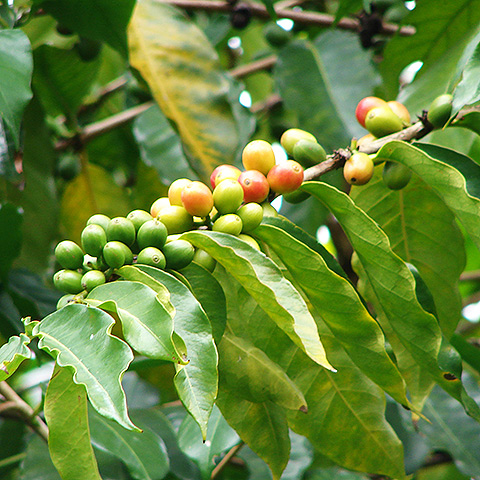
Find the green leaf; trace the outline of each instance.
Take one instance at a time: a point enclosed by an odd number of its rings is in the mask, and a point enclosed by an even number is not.
[[[219,283],[211,273],[203,267],[193,262],[187,267],[181,270],[182,275],[187,279],[193,293],[204,309],[211,324],[214,339],[217,344],[221,341],[222,336],[225,330],[227,313],[226,312],[226,304],[225,295]]]
[[[31,437],[26,449],[26,457],[20,466],[20,471],[19,476],[20,480],[62,480],[51,460],[48,448],[45,442],[39,437],[35,435]]]
[[[277,17],[274,6],[274,0],[261,0],[261,3],[266,7],[267,11],[272,19],[275,20]]]
[[[480,418],[480,409],[467,395],[460,381],[450,381],[445,378],[437,363],[437,357],[441,341],[441,333],[436,318],[424,311],[418,302],[415,293],[415,284],[413,276],[403,261],[391,251],[388,238],[375,222],[356,206],[349,196],[326,184],[307,182],[302,187],[325,204],[336,217],[350,241],[362,266],[373,293],[372,301],[380,318],[386,317],[389,329],[393,330],[417,363],[429,373],[435,381],[451,395],[463,404],[467,412],[476,418]],[[390,149],[383,147],[378,154],[382,158],[398,159],[398,155],[391,157],[387,154],[393,151],[393,144],[398,143],[400,147],[404,145],[400,142],[391,142]],[[417,174],[412,162],[407,164]],[[436,175],[436,182],[440,178]]]
[[[169,184],[179,178],[194,178],[195,174],[190,167],[183,151],[180,139],[165,116],[157,105],[154,105],[137,117],[134,122],[133,127],[133,132],[139,145],[141,156],[146,165],[154,167],[164,184]]]
[[[422,70],[416,75],[421,76],[424,70],[428,70],[431,65],[443,57],[447,57],[461,44],[465,45],[477,31],[477,27],[480,20],[480,2],[476,0],[459,0],[455,2],[419,2],[414,9],[404,20],[405,24],[415,27],[416,31],[415,35],[406,37],[402,36],[396,36],[388,43],[384,53],[384,60],[380,66],[391,97],[397,91],[399,75],[403,68],[415,61],[423,61]]]
[[[455,121],[454,125],[460,127],[466,128],[474,132],[478,135],[480,135],[480,112],[473,111],[465,114]]]
[[[388,236],[392,250],[406,262],[414,265],[434,298],[436,313],[444,334],[448,339],[455,329],[461,316],[462,302],[458,287],[458,280],[465,266],[465,256],[463,236],[456,223],[454,216],[434,191],[417,177],[413,177],[408,185],[400,190],[392,190],[386,187],[381,176],[382,167],[378,167],[375,176],[366,186],[352,189],[351,196],[358,206],[379,224]]]
[[[74,370],[74,383],[86,385],[88,397],[92,405],[101,415],[114,420],[127,429],[136,429],[128,416],[125,396],[121,386],[121,379],[128,366],[133,359],[133,355],[129,347],[121,340],[109,334],[115,321],[111,316],[99,309],[81,304],[70,304],[46,317],[33,328],[33,335],[40,337],[38,347],[48,352],[56,359],[59,366],[71,366]]]
[[[219,367],[220,375],[224,384],[235,395],[250,402],[259,403],[270,401],[286,409],[299,410],[307,413],[307,407],[305,399],[302,393],[281,368],[275,363],[261,350],[256,347],[251,342],[226,331],[219,346],[220,363]]]
[[[0,349],[0,381],[3,381],[13,374],[24,360],[31,358],[31,351],[28,347],[30,342],[30,338],[21,332],[20,336],[13,336],[9,338],[8,343],[5,343]]]
[[[122,461],[126,466],[132,477],[137,480],[159,480],[165,477],[169,470],[169,462],[164,443],[162,439],[150,430],[147,425],[141,425],[142,431],[131,431],[120,427],[115,423],[106,419],[90,409],[89,414],[89,420],[92,442],[95,447],[109,453]]]
[[[479,80],[480,70],[480,44],[477,45],[472,55],[468,60],[462,73],[462,77],[459,83],[457,84],[453,93],[454,96],[453,101],[452,115],[456,114],[463,106],[473,104],[480,100],[480,84]]]
[[[24,109],[29,101],[32,97],[32,92],[30,88],[30,84],[33,68],[33,62],[30,43],[26,35],[19,29],[13,30],[0,30],[0,113],[2,118],[12,133],[15,145],[18,149],[19,143],[20,125]]]
[[[378,79],[371,65],[369,54],[362,50],[354,34],[337,31],[330,31],[319,36],[314,44],[299,41],[291,43],[279,52],[279,57],[274,73],[286,108],[298,114],[298,126],[314,134],[327,151],[349,144],[353,136],[363,136],[362,129],[351,114],[359,100],[370,94]],[[349,64],[349,75],[344,75],[345,64]]]
[[[127,44],[125,32],[134,4],[134,0],[119,0],[113,3],[108,0],[70,0],[66,2],[62,0],[35,0],[35,3],[48,13],[58,20],[60,24],[71,29],[81,35],[99,41],[105,41],[120,52],[123,56],[128,57]]]
[[[217,403],[227,421],[239,434],[243,441],[248,444],[253,451],[268,464],[272,472],[274,480],[279,479],[288,462],[290,447],[290,439],[288,433],[288,424],[283,408],[276,404],[268,401],[259,403],[253,403],[240,396],[235,392],[222,385]]]
[[[202,480],[208,480],[215,466],[214,459],[223,452],[227,451],[239,443],[240,440],[236,432],[230,427],[222,416],[218,408],[214,407],[208,423],[207,435],[205,441],[196,422],[189,416],[185,417],[178,431],[178,443],[183,452],[199,466]]]
[[[400,373],[386,352],[384,345],[385,341],[382,331],[363,304],[353,286],[345,279],[329,269],[321,256],[279,228],[261,224],[255,231],[255,235],[268,244],[275,252],[287,268],[297,284],[301,287],[320,316],[330,329],[355,364],[373,381],[400,403],[406,406],[410,404],[406,396],[406,385]]]
[[[289,281],[285,279],[277,266],[262,253],[232,235],[216,232],[188,232],[182,236],[196,246],[203,249],[213,257],[239,282],[278,325],[304,351],[316,362],[328,369],[334,370],[326,358],[325,351],[318,335],[317,327],[303,299]]]
[[[22,241],[22,234],[21,229],[23,217],[21,211],[16,207],[9,203],[0,203],[0,229],[6,233],[8,229],[9,234],[0,236],[0,277],[4,283],[12,264],[13,260],[19,255]]]
[[[185,362],[186,352],[180,341],[178,346],[174,341],[174,329],[172,316],[158,300],[156,292],[149,287],[139,282],[123,281],[121,282],[110,282],[94,288],[87,297],[87,301],[93,301],[95,306],[113,313],[117,314],[122,324],[122,328],[125,340],[139,353],[150,358],[159,359],[174,362]]]
[[[307,437],[319,452],[345,467],[373,473],[382,473],[397,478],[403,478],[403,457],[401,444],[384,417],[385,397],[381,390],[356,367],[326,327],[319,321],[320,332],[332,357],[339,366],[337,373],[332,373],[313,362],[298,348],[291,341],[259,307],[249,294],[228,276],[221,281],[227,297],[229,326],[236,335],[249,340],[258,348],[264,350],[267,355],[282,368],[304,394],[308,404],[308,414],[287,411],[288,423],[294,431]],[[252,428],[249,433],[253,437],[263,435],[262,430],[271,428],[267,421]],[[339,432],[342,432],[342,442],[338,441]],[[248,419],[243,427],[248,429]]]
[[[175,367],[177,372],[174,378],[174,383],[180,398],[188,411],[199,425],[204,439],[207,432],[207,425],[217,393],[217,369],[218,357],[216,347],[213,340],[211,326],[206,314],[194,296],[184,284],[171,275],[154,267],[140,266],[141,270],[165,285],[170,292],[172,302],[176,311],[174,319],[175,330],[185,342],[188,354],[188,364]]]
[[[101,480],[90,439],[90,434],[88,425],[87,398],[84,386],[74,383],[72,372],[69,368],[64,368],[56,365],[45,396],[45,416],[49,429],[48,442],[50,454],[53,462],[63,480]]]
[[[131,65],[138,70],[149,85],[155,99],[166,116],[175,123],[184,144],[190,155],[191,168],[206,181],[214,167],[223,163],[233,163],[239,141],[237,126],[228,97],[231,82],[222,70],[216,53],[202,31],[181,12],[172,6],[150,0],[139,0],[136,5],[128,30]]]

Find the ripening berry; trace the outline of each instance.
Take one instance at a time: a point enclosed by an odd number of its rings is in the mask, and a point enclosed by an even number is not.
[[[293,160],[288,160],[288,161],[281,163],[272,168],[267,177],[268,182],[272,190],[280,194],[293,192],[303,183],[304,173],[302,166],[297,162]]]
[[[270,187],[266,177],[260,172],[256,170],[249,170],[242,172],[238,179],[238,183],[242,186],[244,194],[244,202],[248,203],[252,202],[259,203],[263,202],[268,196]]]
[[[242,163],[246,170],[257,170],[265,175],[267,175],[270,170],[275,164],[275,157],[273,149],[269,142],[262,140],[253,140],[244,147],[242,154]]]
[[[204,183],[197,181],[193,181],[184,187],[181,193],[182,204],[189,214],[193,216],[206,217],[212,209],[213,205],[213,198],[211,190]]]

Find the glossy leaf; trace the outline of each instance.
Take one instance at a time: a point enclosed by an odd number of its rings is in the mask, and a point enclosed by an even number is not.
[[[236,129],[236,123],[227,95],[231,84],[219,65],[217,54],[201,30],[182,13],[172,6],[150,0],[142,0],[137,3],[129,25],[128,32],[131,64],[142,74],[164,114],[174,122],[190,155],[191,167],[200,177],[207,179],[215,166],[222,163],[232,163],[238,147],[239,138]]]
[[[385,340],[381,329],[366,309],[352,285],[346,280],[330,270],[320,255],[279,228],[266,225],[262,225],[255,230],[255,234],[265,242],[274,250],[295,280],[305,293],[313,306],[355,364],[372,380],[400,403],[407,406],[409,402],[406,396],[406,385],[400,373],[386,352],[384,346]]]
[[[436,311],[442,330],[448,339],[453,332],[461,316],[462,303],[458,287],[458,279],[465,266],[465,257],[463,236],[456,223],[454,216],[432,189],[416,177],[412,179],[406,187],[400,190],[389,190],[381,179],[381,166],[377,171],[376,176],[365,186],[352,189],[351,195],[357,205],[376,221],[389,237],[391,249],[406,262],[415,265],[434,299]]]
[[[326,150],[332,150],[342,145],[348,145],[352,137],[363,135],[362,130],[352,115],[359,100],[370,94],[377,80],[368,55],[360,46],[352,34],[338,31],[330,31],[319,36],[313,44],[306,42],[293,42],[281,50],[275,70],[275,77],[286,108],[298,114],[298,128],[302,128],[314,134]],[[349,75],[344,75],[344,65],[349,64]],[[342,57],[342,62],[337,61]]]
[[[50,457],[48,448],[45,442],[40,437],[35,435],[30,438],[25,451],[26,455],[20,466],[19,479],[22,480],[62,480],[54,466]]]
[[[121,379],[133,358],[132,351],[123,341],[109,334],[115,321],[111,316],[99,309],[81,304],[70,304],[46,317],[33,327],[33,335],[40,337],[38,347],[48,352],[55,358],[59,366],[65,367],[70,366],[74,371],[74,383],[86,385],[88,397],[94,408],[102,415],[116,421],[125,428],[130,430],[136,428],[128,417],[125,396],[121,386]]]
[[[188,364],[176,366],[177,372],[174,378],[174,383],[180,398],[188,411],[199,425],[204,439],[207,432],[208,421],[217,393],[217,369],[218,357],[216,347],[213,340],[210,322],[203,309],[188,288],[181,282],[171,275],[155,267],[141,266],[142,270],[165,285],[170,292],[172,304],[174,305],[176,312],[174,319],[175,330],[185,342],[187,348]]]
[[[207,435],[204,441],[198,425],[191,416],[186,416],[180,426],[178,433],[178,439],[179,445],[183,452],[199,466],[202,480],[208,480],[215,466],[214,460],[223,452],[227,451],[240,442],[238,435],[227,423],[217,407],[214,407],[208,423]]]
[[[125,339],[137,352],[150,358],[159,359],[174,362],[185,362],[186,351],[182,348],[181,344],[176,345],[173,336],[174,327],[172,317],[158,300],[156,292],[149,287],[139,282],[123,281],[125,282],[109,282],[93,289],[87,297],[87,301],[94,301],[94,305],[117,314],[122,324],[122,329]]]
[[[31,351],[28,346],[30,342],[30,338],[21,332],[20,336],[14,336],[10,337],[7,343],[3,344],[0,350],[0,381],[6,380],[9,376],[13,374],[24,360],[31,358]]]
[[[0,239],[0,278],[5,281],[13,261],[20,253],[22,234],[21,230],[22,220],[22,212],[12,204],[8,203],[0,204],[0,227],[5,233],[8,229],[9,235],[3,235]]]
[[[462,73],[462,78],[456,86],[454,92],[453,105],[452,114],[456,114],[463,106],[473,104],[480,100],[480,85],[479,81],[480,67],[480,44],[477,45],[472,55],[468,60]]]
[[[121,460],[126,466],[131,476],[136,480],[159,480],[165,477],[169,470],[169,461],[163,440],[149,429],[147,425],[141,425],[142,431],[138,432],[125,429],[99,415],[91,409],[89,415],[89,420],[92,442],[95,447],[107,452]]]
[[[268,356],[281,367],[304,394],[308,404],[308,413],[288,411],[288,423],[294,431],[307,437],[317,450],[342,466],[370,472],[382,473],[402,479],[403,459],[401,444],[384,417],[385,397],[381,390],[356,367],[323,323],[318,323],[328,351],[339,367],[336,373],[329,372],[310,360],[269,318],[259,307],[249,294],[227,275],[221,282],[227,295],[229,310],[229,325],[236,336],[249,339],[257,348],[263,349]],[[268,430],[271,426],[266,422],[249,431],[253,439],[261,434],[262,428]],[[243,428],[248,429],[248,417],[245,417]],[[342,431],[342,442],[338,441],[338,433]]]
[[[234,395],[254,403],[262,403],[268,401],[275,403],[284,408],[295,410],[307,411],[306,401],[302,393],[279,366],[275,363],[261,350],[256,347],[251,342],[226,331],[219,346],[220,362],[219,370],[223,382]]]
[[[143,161],[148,165],[154,167],[165,184],[171,183],[178,178],[195,178],[195,174],[190,167],[183,151],[179,136],[174,130],[158,106],[154,105],[137,117],[134,122],[133,128],[133,132],[138,143]]]
[[[480,135],[480,112],[473,111],[475,112],[470,112],[466,114],[461,117],[455,122],[455,126],[466,128]]]
[[[8,30],[0,30],[0,110],[2,119],[11,131],[17,149],[19,144],[20,125],[24,109],[32,96],[32,92],[30,88],[31,77],[33,68],[33,62],[30,43],[26,35],[20,29]]]
[[[333,370],[325,355],[324,349],[319,338],[315,323],[303,299],[289,281],[285,279],[277,266],[262,253],[232,235],[216,232],[188,232],[183,236],[196,246],[203,249],[213,257],[240,283],[287,335],[315,361],[326,368]]]
[[[90,439],[90,434],[88,425],[87,396],[84,386],[74,383],[71,369],[56,366],[45,395],[45,405],[44,409],[49,431],[48,442],[51,458],[56,468],[63,480],[101,480]]]
[[[428,372],[437,383],[451,395],[463,404],[467,412],[476,418],[480,418],[480,409],[467,395],[460,381],[450,381],[445,378],[437,364],[437,357],[441,340],[441,333],[436,318],[424,311],[418,302],[415,293],[415,284],[413,276],[403,261],[391,251],[388,238],[375,222],[356,206],[349,196],[326,184],[307,182],[302,188],[318,198],[331,210],[344,230],[352,245],[364,270],[373,294],[371,300],[378,314],[388,320],[388,328],[392,329],[418,364]],[[391,151],[383,147],[378,155],[383,158],[394,158],[384,154]],[[416,174],[417,172],[412,164],[408,164]]]

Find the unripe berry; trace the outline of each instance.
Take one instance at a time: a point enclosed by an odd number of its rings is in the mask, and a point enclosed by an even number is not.
[[[297,161],[289,160],[280,164],[279,164],[272,168],[267,177],[268,182],[272,190],[280,194],[293,192],[302,184],[304,176],[304,172],[302,167]]]
[[[241,173],[240,169],[232,165],[226,164],[218,166],[214,169],[210,177],[210,182],[213,190],[222,180],[229,179],[237,180]]]
[[[192,182],[191,180],[184,178],[173,181],[168,190],[168,195],[169,201],[171,205],[183,206],[181,198],[181,195],[183,188]]]
[[[308,167],[325,161],[326,157],[326,153],[323,147],[319,143],[303,139],[297,142],[293,148],[293,158],[303,166]]]
[[[161,269],[165,268],[166,264],[166,260],[164,255],[162,251],[157,248],[153,247],[146,247],[140,251],[137,257],[137,264],[142,264],[156,267]]]
[[[399,131],[403,129],[403,124],[401,119],[387,106],[383,107],[376,107],[370,110],[366,116],[365,123],[367,130],[375,136],[379,138]]]
[[[79,245],[72,241],[68,240],[64,240],[57,245],[55,249],[55,255],[56,259],[61,266],[67,269],[74,270],[82,267],[84,254],[82,250]]]
[[[358,103],[355,111],[355,115],[359,123],[364,127],[366,127],[365,121],[367,116],[368,112],[374,108],[378,107],[387,106],[387,102],[377,97],[369,96],[364,98]]]
[[[193,259],[195,253],[195,249],[191,243],[185,240],[180,239],[178,240],[174,240],[166,244],[163,250],[166,260],[166,267],[169,269],[173,269],[178,270],[184,268],[190,264]]]
[[[429,108],[427,116],[428,121],[436,128],[442,128],[449,119],[451,114],[453,97],[449,94],[444,94],[439,96],[434,99]]]
[[[146,222],[141,226],[137,234],[137,242],[140,249],[143,249],[147,247],[155,247],[160,249],[164,246],[168,233],[167,228],[159,219],[154,219]]]
[[[216,264],[216,260],[209,254],[204,250],[198,248],[195,252],[193,259],[194,262],[202,266],[208,270],[209,272],[213,272],[215,268]]]
[[[153,218],[157,217],[160,212],[163,208],[168,207],[171,205],[168,197],[161,197],[151,204],[150,213]]]
[[[208,186],[201,182],[197,181],[193,181],[184,187],[181,193],[182,204],[189,214],[193,216],[206,217],[212,209],[214,203],[212,193]]]
[[[187,212],[183,206],[172,205],[162,209],[157,216],[158,220],[160,220],[167,228],[168,234],[173,234],[182,233],[193,228],[193,219],[191,215]]]
[[[226,179],[215,187],[213,194],[213,200],[215,208],[220,214],[234,213],[242,203],[244,199],[244,192],[242,187],[238,181],[231,179]]]
[[[61,291],[71,294],[76,294],[80,293],[83,289],[81,284],[82,274],[74,270],[67,269],[63,269],[55,273],[53,280],[55,287]]]
[[[94,257],[98,257],[102,252],[103,248],[107,242],[107,236],[105,230],[99,225],[95,224],[91,224],[86,226],[83,230],[81,234],[81,240],[82,246],[85,252],[90,255]]]
[[[105,246],[103,250],[103,257],[107,265],[112,268],[119,268],[125,264],[126,257],[125,254],[125,244],[118,241],[109,241]]]
[[[256,170],[249,170],[242,172],[238,179],[238,183],[242,186],[244,195],[244,202],[248,203],[252,202],[259,203],[263,202],[268,196],[270,187],[266,177],[260,172]]]
[[[152,215],[144,210],[133,210],[128,214],[126,218],[131,221],[134,225],[136,232],[138,232],[139,228],[146,222],[152,220]]]
[[[81,282],[82,288],[88,292],[92,290],[97,286],[104,284],[106,280],[105,276],[103,272],[98,270],[92,270],[85,273],[82,277]]]
[[[94,224],[99,225],[106,231],[111,218],[103,214],[94,214],[87,220],[86,225]]]
[[[226,233],[233,235],[238,235],[242,232],[243,224],[241,218],[235,214],[227,214],[220,217],[213,223],[212,230],[214,231]]]
[[[282,135],[280,141],[281,145],[291,157],[293,154],[293,150],[297,142],[301,140],[308,140],[313,142],[317,142],[315,136],[308,132],[297,128],[292,128],[285,131]]]
[[[275,156],[271,144],[263,140],[254,140],[245,146],[242,153],[242,163],[246,170],[257,170],[266,175],[275,164]]]
[[[371,133],[368,133],[360,138],[357,142],[357,148],[370,143],[378,139]]]
[[[263,217],[263,208],[257,203],[247,203],[238,209],[236,213],[241,219],[243,225],[242,232],[247,233],[253,230],[261,224]]]
[[[135,237],[135,228],[132,222],[124,217],[116,217],[111,219],[108,225],[107,230],[107,237],[108,241],[118,241],[123,243],[128,246],[134,245]]]
[[[371,158],[367,154],[359,152],[355,152],[345,163],[343,170],[344,178],[349,184],[360,185],[364,185],[372,178],[374,170],[374,164]]]
[[[257,241],[252,237],[249,235],[243,234],[238,235],[238,238],[249,244],[251,246],[257,250],[261,250],[259,245]]]
[[[412,174],[411,170],[404,165],[396,162],[386,161],[383,170],[383,182],[389,189],[394,190],[399,190],[405,187],[409,182],[411,178]]]

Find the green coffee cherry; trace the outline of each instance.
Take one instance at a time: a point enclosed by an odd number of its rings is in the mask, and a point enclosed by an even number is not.
[[[265,25],[263,32],[266,40],[271,46],[279,48],[285,45],[290,41],[292,37],[292,33],[286,30],[279,25],[274,22],[270,22]]]
[[[427,116],[428,121],[436,128],[442,128],[446,123],[449,119],[452,111],[453,96],[449,94],[443,94],[434,99],[429,108]]]
[[[365,119],[365,125],[368,131],[378,138],[397,132],[403,129],[403,121],[387,106],[382,107],[375,107],[368,112]]]
[[[303,140],[308,140],[312,142],[316,142],[316,139],[314,135],[306,131],[296,128],[292,128],[287,130],[283,133],[281,137],[280,142],[283,147],[289,155],[293,155],[293,151],[294,147],[298,141]]]
[[[242,229],[242,233],[247,233],[253,230],[261,224],[263,217],[263,209],[260,204],[251,202],[253,203],[248,203],[239,208],[236,213],[242,221],[243,228]]]
[[[128,246],[134,245],[135,237],[135,228],[133,223],[129,220],[124,217],[116,217],[111,219],[108,225],[107,230],[107,237],[108,241],[118,241],[123,243]]]
[[[108,225],[111,219],[107,216],[103,214],[94,214],[87,220],[86,225],[94,224],[99,225],[105,230],[106,233],[108,226]]]
[[[402,164],[394,162],[386,161],[384,166],[383,173],[383,182],[389,189],[394,190],[399,190],[405,187],[409,182],[411,178],[412,174],[411,170],[407,167]]]
[[[103,250],[103,258],[108,266],[112,268],[119,268],[125,264],[126,256],[125,248],[125,244],[118,241],[109,241],[105,246]]]
[[[74,241],[64,240],[57,245],[55,249],[55,255],[56,259],[61,266],[67,269],[71,269],[73,270],[82,267],[84,253],[80,247]]]
[[[248,235],[244,234],[240,234],[239,236],[238,234],[238,238],[247,243],[254,248],[260,251],[261,250],[259,245],[257,241],[252,237]]]
[[[129,265],[133,263],[133,260],[134,258],[132,250],[126,245],[120,242],[123,248],[124,253],[125,257],[125,265]]]
[[[213,199],[216,210],[221,214],[234,213],[240,206],[244,199],[244,191],[241,185],[237,180],[229,179],[225,179],[216,186],[213,192]]]
[[[55,287],[61,291],[71,294],[76,294],[80,293],[83,289],[81,284],[82,274],[74,270],[67,269],[63,269],[55,273],[53,280]]]
[[[202,266],[212,273],[215,268],[216,264],[216,260],[209,254],[205,251],[201,249],[197,249],[195,252],[193,259],[194,262]]]
[[[147,211],[143,210],[133,210],[128,214],[126,218],[131,221],[134,225],[136,232],[138,232],[139,228],[146,222],[150,220],[152,220],[152,216]]]
[[[156,219],[152,219],[144,223],[139,229],[137,235],[137,242],[140,249],[143,249],[147,247],[155,247],[161,249],[165,244],[168,233],[167,228],[162,222]]]
[[[185,208],[177,205],[165,206],[158,214],[156,219],[160,220],[167,228],[168,234],[175,234],[182,233],[189,230],[193,227],[193,217],[187,212]]]
[[[309,140],[301,139],[294,145],[293,150],[293,158],[298,162],[304,167],[309,167],[317,164],[322,162],[326,160],[326,153],[323,147],[319,143],[315,142]]]
[[[105,230],[99,225],[95,224],[91,224],[86,226],[83,230],[81,234],[81,240],[82,246],[85,252],[90,255],[94,257],[98,257],[102,252],[104,247],[107,242],[107,236]]]
[[[106,281],[105,275],[102,271],[96,270],[92,270],[85,273],[82,277],[81,282],[83,289],[89,292],[94,288],[105,283]]]
[[[261,204],[263,211],[263,216],[278,216],[278,213],[276,209],[268,202],[265,202]]]
[[[164,269],[166,265],[166,260],[165,256],[161,250],[155,247],[146,247],[140,251],[137,257],[137,264],[142,264],[157,267],[157,268]]]
[[[186,267],[192,262],[195,252],[193,245],[189,242],[185,240],[180,239],[178,240],[174,240],[168,243],[164,246],[163,250],[166,260],[166,268],[170,269],[179,270]]]
[[[241,219],[238,215],[234,214],[226,214],[218,218],[213,224],[212,229],[214,231],[226,233],[233,235],[238,235],[242,232],[243,224]]]

